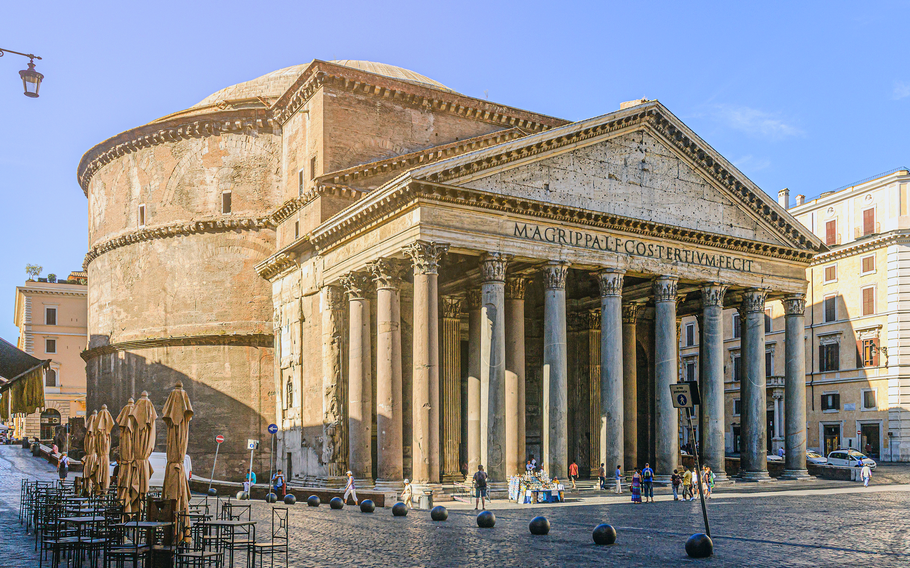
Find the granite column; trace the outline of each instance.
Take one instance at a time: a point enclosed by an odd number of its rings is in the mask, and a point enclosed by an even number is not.
[[[481,431],[481,294],[479,290],[470,290],[466,297],[469,322],[468,339],[469,343],[467,401],[467,458],[468,468],[467,477],[470,478],[482,462],[481,458],[482,450]]]
[[[700,359],[699,364],[702,369],[701,378],[701,412],[702,416],[701,447],[703,463],[711,468],[718,480],[726,480],[725,465],[725,418],[723,347],[723,302],[727,287],[720,284],[711,284],[702,286],[702,315],[700,325],[704,328],[701,334]]]
[[[486,441],[486,452],[481,454],[481,458],[491,482],[498,483],[507,482],[505,453],[508,433],[506,426],[505,328],[504,284],[508,256],[500,253],[485,253],[481,259],[480,267],[482,284],[481,291],[481,413],[486,415],[485,432],[483,421],[481,439]]]
[[[441,405],[442,411],[440,436],[442,448],[442,482],[449,483],[462,480],[459,458],[462,432],[461,423],[462,410],[461,389],[461,339],[460,334],[462,297],[447,296],[442,298],[441,343]]]
[[[543,270],[545,286],[544,309],[544,341],[543,400],[544,420],[542,431],[543,437],[543,463],[550,477],[566,478],[567,473],[568,448],[567,443],[568,429],[567,418],[568,414],[567,399],[568,374],[566,324],[566,281],[569,263],[564,261],[549,261]]]
[[[655,307],[655,382],[656,416],[655,465],[656,479],[669,480],[673,470],[677,465],[679,453],[679,437],[678,410],[674,407],[670,391],[670,385],[676,383],[678,378],[678,345],[676,316],[677,288],[677,277],[662,276],[653,281],[653,288]]]
[[[363,485],[372,484],[372,369],[371,346],[370,301],[366,296],[371,282],[369,276],[361,273],[350,273],[343,278],[342,282],[348,294],[349,317],[348,394],[348,466],[355,478]]]
[[[525,455],[525,430],[526,408],[525,373],[525,341],[524,298],[526,283],[525,277],[509,277],[505,284],[505,334],[506,426],[507,437],[506,444],[506,471],[509,476],[524,473]]]
[[[624,471],[628,472],[642,466],[638,462],[637,450],[638,442],[638,414],[637,363],[637,319],[640,308],[640,304],[630,303],[623,305],[622,326],[623,390],[623,407]]]
[[[795,294],[786,297],[783,301],[785,312],[785,385],[784,398],[785,430],[785,468],[782,478],[789,479],[810,479],[806,464],[807,435],[806,428],[805,325],[805,294]]]
[[[622,333],[622,291],[624,270],[606,269],[597,274],[601,298],[601,378],[599,423],[600,439],[600,459],[608,471],[614,471],[617,465],[624,465],[623,348]]]
[[[770,481],[767,465],[766,379],[765,368],[765,331],[764,317],[766,290],[750,289],[744,293],[740,311],[740,317],[743,324],[741,355],[742,359],[741,395],[742,405],[742,440],[741,457],[742,479],[750,481]]]

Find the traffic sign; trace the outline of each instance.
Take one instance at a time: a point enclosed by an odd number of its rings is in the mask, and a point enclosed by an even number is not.
[[[675,408],[692,408],[698,401],[697,399],[698,395],[697,390],[692,387],[696,384],[692,382],[682,382],[670,385],[672,402]]]
[[[249,439],[247,441],[247,449],[249,450],[253,450],[257,449],[259,445],[259,440]]]
[[[270,424],[268,427],[268,432],[272,434],[276,434],[278,430],[278,428],[276,424]]]
[[[223,435],[217,435],[215,439],[217,444],[220,444],[224,442],[224,438]]]

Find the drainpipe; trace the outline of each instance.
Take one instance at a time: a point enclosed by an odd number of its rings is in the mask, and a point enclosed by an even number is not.
[[[815,411],[814,400],[815,402],[814,393],[815,358],[816,352],[815,346],[814,323],[814,307],[810,309],[810,345],[811,355],[810,382],[811,408],[813,412]],[[814,305],[814,269],[810,267],[813,272],[812,274],[813,278],[810,279],[810,289],[812,301]]]

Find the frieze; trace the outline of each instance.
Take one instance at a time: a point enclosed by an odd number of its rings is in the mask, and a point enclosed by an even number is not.
[[[441,299],[440,305],[442,317],[446,319],[460,319],[462,310],[463,298],[456,296],[443,296]]]
[[[510,300],[524,300],[527,282],[528,279],[524,277],[507,277],[505,283],[505,299]]]
[[[495,252],[489,252],[483,254],[480,260],[481,281],[486,282],[505,282],[506,268],[511,255]]]
[[[622,296],[622,291],[624,270],[609,269],[600,271],[596,275],[601,297],[615,296]]]
[[[368,264],[368,267],[376,284],[377,289],[391,289],[396,290],[400,288],[402,275],[406,268],[403,262],[397,259],[385,258],[380,258]]]
[[[238,333],[236,334],[210,334],[186,336],[173,336],[135,340],[110,344],[88,349],[81,352],[81,356],[85,362],[99,356],[111,354],[122,351],[180,346],[243,346],[273,348],[274,335],[270,334],[253,333],[247,334]]]
[[[567,261],[550,261],[543,267],[542,272],[544,279],[545,287],[550,290],[555,290],[557,289],[564,290],[566,285],[566,280],[569,264]]]
[[[790,316],[804,316],[805,313],[806,301],[805,295],[800,294],[796,295],[790,295],[781,300],[785,310],[785,315]]]
[[[403,251],[407,256],[411,258],[415,274],[438,275],[439,261],[448,251],[450,245],[435,243],[437,242],[417,241],[404,246]]]
[[[702,300],[703,306],[723,307],[725,294],[728,288],[726,285],[718,284],[711,284],[702,286]]]
[[[678,281],[676,277],[662,276],[653,281],[652,286],[655,302],[677,302]]]

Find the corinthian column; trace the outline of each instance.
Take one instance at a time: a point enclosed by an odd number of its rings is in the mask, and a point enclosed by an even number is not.
[[[637,340],[636,336],[637,318],[641,308],[640,304],[631,303],[623,305],[622,353],[623,361],[623,422],[625,471],[628,472],[639,466],[637,452],[638,447],[637,376]]]
[[[741,459],[743,480],[762,481],[770,479],[767,468],[766,387],[764,317],[766,290],[750,289],[745,292],[740,310],[740,317],[743,324],[741,355],[742,361],[741,397],[742,403],[742,440]]]
[[[726,479],[725,467],[724,379],[723,354],[723,303],[727,287],[720,284],[710,284],[702,286],[702,296],[703,312],[700,324],[703,330],[700,351],[701,359],[699,363],[701,367],[701,413],[703,417],[703,429],[700,433],[702,438],[701,446],[703,462],[710,467],[720,481]]]
[[[470,478],[481,463],[482,449],[487,446],[481,442],[481,328],[481,294],[479,290],[470,290],[466,298],[469,321],[469,348],[467,398],[467,458],[468,468],[467,477]]]
[[[413,419],[412,455],[413,459],[412,475],[414,483],[440,483],[439,408],[440,401],[439,390],[438,268],[439,259],[448,251],[448,245],[440,245],[434,242],[418,241],[407,246],[403,251],[412,259],[414,274],[413,360],[414,364],[412,405]]]
[[[784,402],[785,424],[785,471],[781,478],[792,479],[810,479],[806,465],[806,402],[804,329],[805,325],[805,295],[795,294],[786,297],[783,301],[786,325],[785,332],[785,383]]]
[[[403,477],[403,437],[400,308],[400,287],[403,268],[399,260],[379,259],[370,265],[377,292],[377,374],[377,386],[376,390],[377,408],[377,488],[399,488]]]
[[[505,282],[505,358],[506,370],[505,374],[506,386],[506,429],[507,435],[506,446],[506,471],[509,476],[523,473],[525,456],[525,417],[526,413],[525,370],[525,346],[524,299],[526,279],[522,277],[510,277]]]
[[[568,429],[567,418],[567,392],[568,378],[566,324],[566,280],[569,263],[562,261],[549,261],[543,270],[545,286],[544,311],[544,352],[543,395],[544,422],[542,430],[543,438],[543,461],[550,477],[566,478],[568,457],[567,438]]]
[[[371,283],[368,275],[359,273],[350,273],[341,280],[348,294],[349,308],[348,431],[348,465],[355,478],[363,484],[372,484],[372,380],[370,302],[367,298],[367,291]]]
[[[331,483],[340,482],[344,473],[346,461],[343,445],[343,425],[342,343],[344,304],[344,294],[341,287],[333,285],[326,285],[321,289],[322,325],[322,346],[323,380],[322,415],[323,437],[322,459],[325,469],[325,473]]]
[[[655,307],[655,366],[656,430],[655,452],[656,462],[656,479],[668,480],[677,464],[679,452],[678,447],[678,410],[674,408],[669,386],[677,382],[678,376],[676,304],[677,296],[677,277],[662,276],[653,281],[653,288]]]
[[[624,270],[607,269],[597,273],[601,297],[601,378],[599,423],[600,435],[600,459],[611,472],[618,465],[623,465],[624,436],[623,379],[622,306],[622,291]]]
[[[460,471],[459,457],[461,441],[461,365],[460,334],[462,297],[447,296],[442,298],[441,361],[441,395],[442,421],[441,442],[443,448],[442,481],[448,483],[463,480]]]
[[[509,256],[498,253],[486,253],[481,259],[480,267],[482,284],[481,315],[481,421],[481,444],[486,446],[481,458],[486,460],[485,466],[491,481],[502,483],[507,481],[505,447],[507,436],[506,426],[505,343],[505,322],[504,293],[505,273]]]

